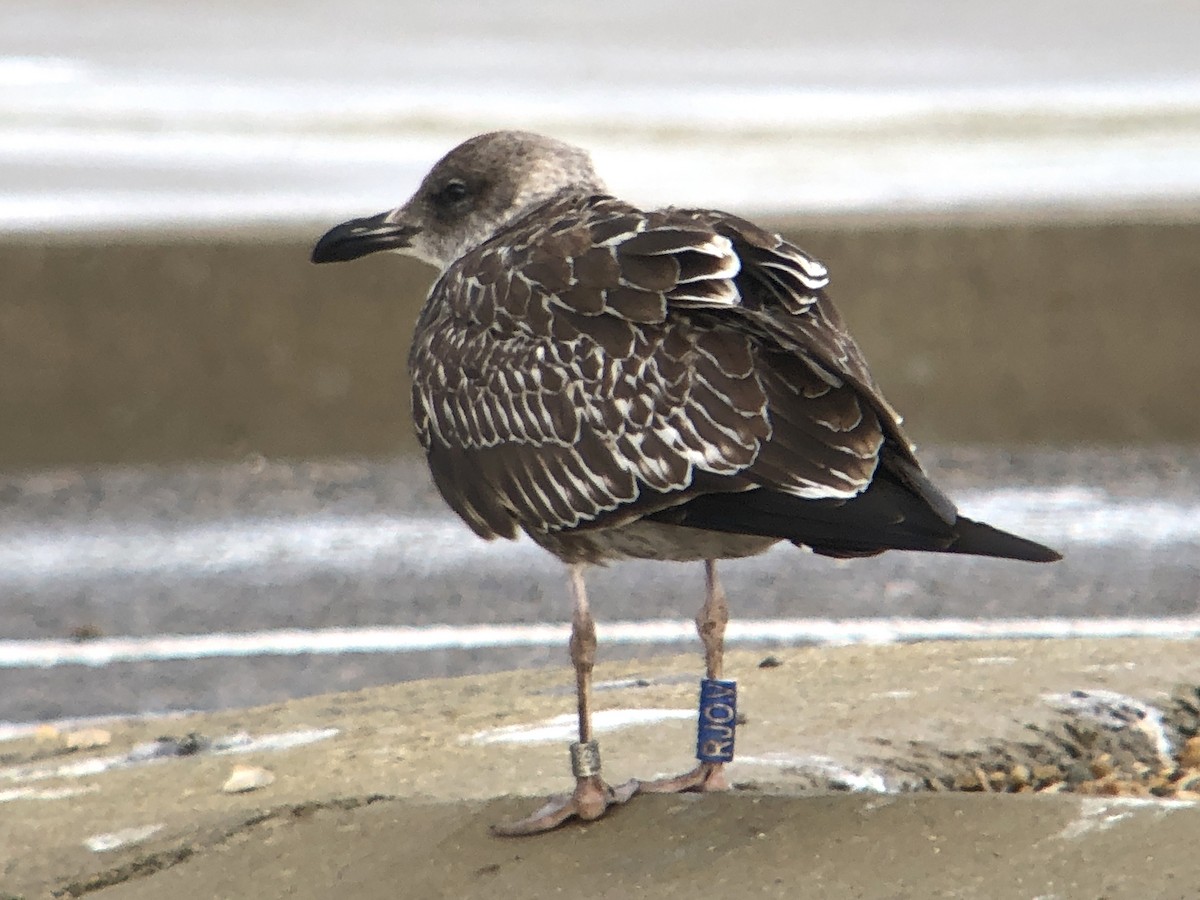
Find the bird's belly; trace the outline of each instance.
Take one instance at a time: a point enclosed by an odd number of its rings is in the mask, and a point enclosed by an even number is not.
[[[629,559],[647,559],[665,561],[688,561],[739,558],[757,555],[769,549],[779,539],[711,531],[642,520],[612,528],[531,535],[539,544],[565,561],[599,563]]]

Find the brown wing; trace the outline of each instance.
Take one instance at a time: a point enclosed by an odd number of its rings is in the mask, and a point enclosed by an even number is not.
[[[953,503],[927,479],[901,426],[902,419],[881,393],[858,347],[824,289],[828,278],[822,265],[780,237],[734,215],[707,210],[677,210],[677,214],[705,224],[732,241],[744,266],[739,280],[741,326],[755,330],[768,353],[767,384],[789,383],[802,397],[798,404],[784,389],[771,391],[772,418],[776,423],[776,437],[758,467],[770,486],[772,468],[795,469],[808,457],[818,465],[823,461],[836,473],[845,473],[860,492],[866,487],[879,463],[887,469],[888,476],[929,506],[939,520],[952,524],[957,514]],[[786,421],[803,431],[818,423],[817,441],[836,451],[833,455],[799,445],[788,437]],[[835,482],[818,478],[815,491],[801,496],[824,497],[820,485]],[[829,388],[827,392],[818,384],[801,387],[815,376]],[[847,440],[841,442],[833,435],[844,428]],[[856,411],[864,416],[856,425]]]
[[[615,523],[681,503],[698,494],[768,486],[806,498],[846,498],[861,492],[869,482],[886,434],[899,437],[899,421],[876,391],[859,353],[821,292],[826,279],[823,267],[771,234],[723,214],[668,210],[646,214],[608,197],[546,209],[458,261],[435,285],[417,327],[410,359],[415,422],[436,483],[450,504],[479,535],[514,537],[519,529],[550,531]]]

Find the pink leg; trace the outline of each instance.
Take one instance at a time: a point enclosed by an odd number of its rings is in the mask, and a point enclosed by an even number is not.
[[[598,746],[593,738],[591,718],[591,684],[596,648],[595,627],[587,599],[582,564],[570,565],[570,579],[574,604],[571,636],[569,646],[576,677],[576,689],[579,726],[579,742],[571,746],[572,770],[577,779],[573,794],[554,797],[528,818],[493,826],[493,831],[499,835],[512,836],[535,834],[553,829],[574,816],[586,822],[600,818],[610,805],[626,803],[638,789],[637,781],[631,781],[612,789],[601,778]]]
[[[721,679],[723,671],[724,636],[729,617],[726,595],[717,577],[716,560],[706,560],[706,599],[696,618],[697,630],[705,651],[706,675],[708,679]],[[649,793],[672,793],[690,791],[710,791],[727,790],[729,786],[724,770],[724,763],[701,762],[692,770],[679,776],[640,783],[640,790]]]

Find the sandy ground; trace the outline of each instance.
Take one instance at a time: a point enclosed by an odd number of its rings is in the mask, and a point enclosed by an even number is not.
[[[732,653],[727,672],[739,679],[744,716],[729,795],[639,797],[600,822],[529,839],[496,839],[487,824],[528,811],[537,796],[566,787],[569,723],[539,738],[530,730],[572,710],[568,673],[562,670],[429,681],[181,719],[111,723],[111,744],[68,752],[61,734],[0,743],[0,896],[193,897],[580,897],[679,896],[712,889],[734,897],[1189,898],[1200,896],[1198,756],[1200,657],[1194,642],[1114,640],[937,644],[783,650],[764,668],[762,654]],[[600,665],[597,703],[605,770],[614,781],[688,767],[697,660],[685,658]],[[222,786],[238,764],[270,770],[274,782],[250,793],[224,794]],[[631,723],[630,710],[643,710],[650,722]]]

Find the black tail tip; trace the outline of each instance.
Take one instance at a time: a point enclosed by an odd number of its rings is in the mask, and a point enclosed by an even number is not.
[[[1035,544],[1039,551],[1038,555],[1027,557],[1028,561],[1037,562],[1053,562],[1060,561],[1064,558],[1062,553],[1046,546]]]
[[[960,517],[954,526],[959,535],[950,549],[954,552],[1022,561],[1045,563],[1058,561],[1064,558],[1060,552],[1041,544],[972,520]]]

